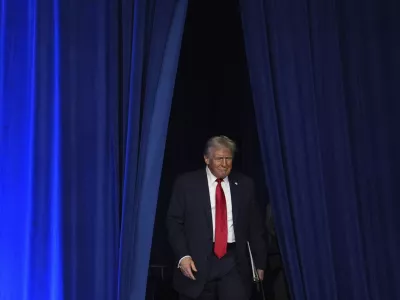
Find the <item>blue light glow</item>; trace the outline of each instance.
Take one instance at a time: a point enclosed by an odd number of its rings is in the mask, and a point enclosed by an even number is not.
[[[53,151],[52,155],[53,161],[52,191],[51,216],[51,247],[50,251],[51,255],[51,293],[51,299],[63,299],[62,286],[62,261],[61,228],[61,210],[60,206],[61,200],[61,185],[60,158],[61,154],[60,139],[61,128],[60,115],[60,69],[60,38],[59,33],[60,29],[59,8],[58,0],[53,0],[54,30],[54,101],[54,110],[53,114],[54,118],[53,123]]]
[[[1,0],[0,5],[0,299],[21,300],[63,300],[61,203],[61,189],[60,136],[61,128],[60,111],[59,60],[60,45],[59,28],[60,24],[58,0],[43,1],[31,0]],[[43,9],[53,3],[53,12]],[[42,47],[48,43],[54,47]]]
[[[61,185],[60,158],[61,154],[60,139],[61,128],[60,117],[60,71],[60,38],[59,33],[60,29],[59,10],[59,5],[58,0],[53,0],[54,30],[54,101],[54,110],[53,114],[54,118],[53,123],[53,151],[52,156],[53,162],[52,179],[53,181],[51,185],[52,189],[51,216],[51,248],[50,246],[51,260],[50,264],[51,266],[51,290],[50,294],[52,299],[63,299],[62,286],[62,262],[61,227],[61,210],[60,206],[61,200]]]

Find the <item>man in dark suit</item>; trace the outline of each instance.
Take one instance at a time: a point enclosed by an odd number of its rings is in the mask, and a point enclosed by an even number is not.
[[[245,300],[250,298],[252,287],[252,271],[248,253],[247,241],[249,242],[259,277],[263,280],[267,254],[263,236],[264,227],[259,215],[259,211],[255,198],[255,188],[252,180],[245,175],[232,171],[232,162],[236,147],[235,142],[224,136],[217,136],[212,138],[207,142],[204,153],[205,168],[197,171],[185,174],[176,180],[167,216],[167,225],[169,236],[169,240],[176,258],[177,268],[174,277],[174,288],[179,292],[181,300],[188,300],[192,299],[207,300],[215,299],[224,300]]]

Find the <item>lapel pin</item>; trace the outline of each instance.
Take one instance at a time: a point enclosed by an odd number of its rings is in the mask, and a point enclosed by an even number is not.
[[[235,181],[234,184],[237,185],[238,185],[238,182]]]

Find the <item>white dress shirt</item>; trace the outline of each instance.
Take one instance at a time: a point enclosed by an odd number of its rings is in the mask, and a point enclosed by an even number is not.
[[[231,197],[231,192],[228,177],[225,177],[221,183],[225,196],[226,201],[227,213],[228,238],[228,243],[235,243],[235,236],[233,222],[232,204]],[[218,183],[216,181],[217,177],[212,174],[210,170],[207,165],[206,170],[209,190],[211,211],[212,215],[213,235],[213,240],[215,243],[215,229],[216,197],[216,188]],[[178,266],[179,268],[181,262],[183,258],[190,257],[190,255],[186,255],[179,260]]]
[[[221,183],[225,196],[226,201],[227,215],[228,237],[228,243],[235,243],[235,237],[233,223],[232,205],[231,196],[231,192],[228,177],[225,177]],[[213,241],[215,241],[215,224],[216,202],[216,188],[218,183],[216,182],[217,178],[213,175],[208,167],[206,167],[206,171],[207,175],[208,183],[210,198],[211,211],[212,215],[213,231]]]

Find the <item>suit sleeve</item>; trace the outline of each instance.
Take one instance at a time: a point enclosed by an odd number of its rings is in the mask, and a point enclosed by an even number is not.
[[[265,228],[261,218],[259,206],[256,200],[255,195],[255,190],[253,181],[251,181],[250,188],[250,225],[249,242],[251,247],[255,265],[257,269],[265,270],[266,266],[267,256],[267,249],[265,240],[264,236],[264,232]]]
[[[178,178],[174,184],[172,196],[170,202],[169,208],[167,213],[166,224],[168,232],[168,237],[175,256],[176,261],[179,261],[182,257],[190,255],[187,246],[186,238],[184,229],[185,217],[185,198],[184,191],[181,178]]]

